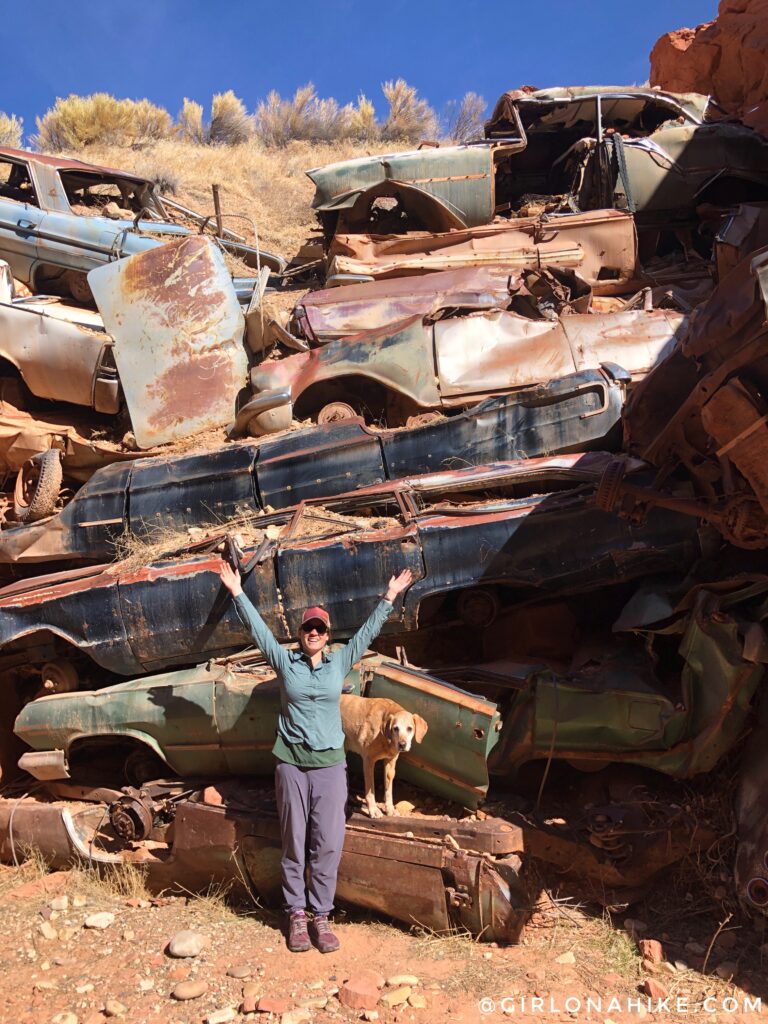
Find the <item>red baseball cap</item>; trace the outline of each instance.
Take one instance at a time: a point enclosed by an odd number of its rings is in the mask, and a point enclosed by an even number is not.
[[[328,612],[320,606],[313,606],[305,610],[302,617],[302,625],[303,625],[310,621],[315,620],[323,622],[327,628],[330,628],[330,618]]]

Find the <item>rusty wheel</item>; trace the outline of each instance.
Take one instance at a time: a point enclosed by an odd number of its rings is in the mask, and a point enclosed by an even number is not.
[[[498,597],[494,590],[489,588],[473,588],[460,592],[458,598],[457,609],[459,617],[467,626],[477,629],[485,628],[494,622],[498,614],[500,606]]]
[[[29,523],[37,521],[54,513],[63,477],[60,454],[56,449],[50,449],[27,460],[22,466],[18,473],[14,493],[14,509],[17,519],[22,522]]]
[[[625,459],[615,459],[607,464],[597,488],[595,500],[596,506],[603,511],[610,512],[614,510],[620,495],[621,485],[624,479],[626,468]]]
[[[768,548],[768,524],[765,513],[757,500],[747,496],[734,498],[729,501],[723,514],[720,529],[726,539],[738,547],[746,549],[761,549]]]
[[[49,693],[64,693],[73,692],[78,689],[79,677],[77,670],[71,662],[63,661],[52,661],[44,664],[41,671],[43,689]]]
[[[319,413],[317,419],[318,424],[327,424],[355,418],[359,415],[352,406],[347,403],[338,401],[329,403],[322,408]]]
[[[151,749],[135,749],[127,757],[124,764],[124,775],[130,785],[139,787],[149,782],[168,776],[170,770],[162,758]]]

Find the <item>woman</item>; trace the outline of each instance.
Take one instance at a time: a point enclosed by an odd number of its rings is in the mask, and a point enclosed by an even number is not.
[[[289,914],[288,949],[297,953],[311,948],[306,912],[307,897],[313,914],[312,927],[317,948],[323,953],[338,950],[339,942],[329,925],[344,839],[347,792],[346,764],[340,710],[343,680],[382,628],[397,596],[409,586],[414,577],[408,568],[390,579],[385,596],[346,646],[331,654],[327,650],[331,618],[322,607],[309,607],[303,614],[297,651],[286,649],[278,643],[255,607],[243,592],[239,572],[224,562],[220,571],[222,583],[233,594],[237,611],[268,663],[274,668],[280,685],[281,709],[273,752],[277,760],[275,777],[282,846],[281,864],[283,897]],[[305,851],[309,851],[310,882],[305,889]]]

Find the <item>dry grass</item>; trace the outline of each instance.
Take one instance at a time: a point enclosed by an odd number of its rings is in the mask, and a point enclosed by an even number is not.
[[[23,120],[14,114],[8,115],[0,111],[0,146],[15,148],[20,148],[23,135]]]
[[[256,227],[262,247],[291,257],[318,223],[310,207],[314,188],[305,173],[308,168],[365,154],[370,151],[362,145],[347,141],[335,145],[291,142],[282,150],[266,149],[256,140],[232,147],[201,146],[190,141],[165,139],[136,150],[128,146],[96,144],[89,147],[86,155],[73,149],[71,155],[97,163],[119,168],[157,180],[173,182],[176,199],[204,214],[213,214],[211,183],[220,183],[225,225],[255,241],[251,220]],[[244,215],[248,220],[226,216],[232,214]]]
[[[253,134],[253,120],[248,113],[242,100],[237,97],[232,90],[213,95],[211,107],[211,119],[208,131],[208,142],[214,145],[234,146],[243,144],[249,141]]]
[[[7,867],[0,872],[0,898],[20,885],[34,881],[48,874],[50,870],[49,865],[43,854],[38,848],[21,843],[16,845],[16,855],[19,861],[18,867]]]
[[[126,864],[105,865],[98,867],[79,864],[72,869],[67,885],[68,892],[82,895],[94,902],[107,901],[124,901],[128,899],[150,899],[151,895],[146,884],[147,878],[146,869],[134,864]]]
[[[106,93],[97,93],[87,96],[70,95],[66,98],[57,98],[55,105],[41,118],[36,119],[38,132],[33,141],[38,149],[45,152],[54,151],[79,150],[97,144],[118,144],[127,145],[144,144],[170,136],[173,125],[170,113],[147,100],[118,99]]]

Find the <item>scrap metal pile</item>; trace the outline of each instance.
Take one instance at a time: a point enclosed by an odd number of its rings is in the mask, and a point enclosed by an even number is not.
[[[737,801],[739,844],[734,870],[738,897],[752,913],[768,908],[764,676],[768,651],[768,140],[700,97],[627,87],[507,92],[476,143],[358,159],[309,171],[322,233],[288,264],[201,217],[161,197],[151,183],[125,173],[11,150],[0,150],[0,458],[6,479],[0,534],[0,670],[4,684],[0,857],[12,859],[19,843],[37,844],[53,861],[141,862],[154,887],[231,882],[267,897],[277,889],[279,836],[268,776],[279,701],[274,676],[263,666],[218,577],[222,556],[239,564],[246,590],[280,641],[291,641],[307,604],[328,608],[336,641],[353,634],[393,574],[407,565],[415,576],[376,645],[347,681],[354,693],[392,698],[430,723],[424,742],[397,765],[417,805],[407,818],[350,818],[339,884],[340,898],[439,930],[458,923],[489,940],[517,939],[532,899],[525,867],[532,857],[611,906],[636,898],[658,872],[717,838],[682,797],[683,782],[713,771],[750,736]],[[269,295],[303,280],[312,286],[284,320],[269,316]],[[460,819],[425,812],[480,808]]]

